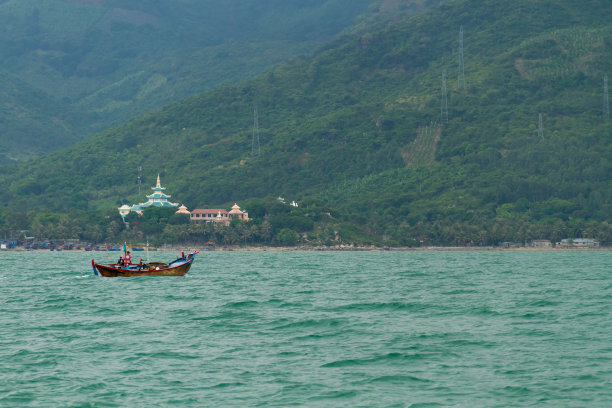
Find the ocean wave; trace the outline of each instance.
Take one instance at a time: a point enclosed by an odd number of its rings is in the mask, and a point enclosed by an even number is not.
[[[410,354],[395,352],[382,354],[366,358],[361,358],[343,359],[324,364],[320,367],[329,368],[357,366],[373,365],[390,362],[402,362],[415,360],[419,360],[425,358],[430,354],[426,353],[418,353]]]

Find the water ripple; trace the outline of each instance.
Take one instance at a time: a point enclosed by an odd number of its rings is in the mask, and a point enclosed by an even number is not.
[[[140,407],[163,406],[191,407],[212,406],[237,407],[494,407],[527,406],[612,407],[612,346],[610,252],[413,251],[401,252],[212,252],[202,254],[187,277],[175,279],[104,279],[90,275],[90,253],[1,253],[3,270],[0,276],[0,407]],[[43,271],[39,265],[54,265]],[[158,253],[170,258],[177,255]]]

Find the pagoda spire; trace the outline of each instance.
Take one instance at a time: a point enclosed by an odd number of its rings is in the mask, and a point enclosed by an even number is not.
[[[160,174],[158,172],[156,187],[152,187],[153,193],[146,196],[148,200],[147,202],[136,204],[131,206],[125,205],[119,208],[118,209],[123,218],[132,211],[141,214],[143,210],[147,208],[152,206],[157,207],[179,207],[179,204],[170,202],[168,200],[171,196],[164,193],[165,188],[161,186]]]

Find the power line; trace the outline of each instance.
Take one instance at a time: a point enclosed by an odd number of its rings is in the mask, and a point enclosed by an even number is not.
[[[541,140],[545,139],[544,138],[543,118],[543,116],[540,112],[539,116],[538,135]]]
[[[141,193],[141,189],[142,173],[142,166],[139,166],[138,169],[138,191],[139,197]]]
[[[465,71],[464,64],[464,37],[463,26],[460,27],[459,42],[459,61],[458,84],[458,89],[466,89]]]
[[[260,152],[259,128],[258,119],[258,112],[256,106],[254,109],[254,122],[253,126],[252,145],[251,155],[252,157],[259,156]]]
[[[607,75],[604,76],[603,95],[603,114],[605,118],[610,118],[609,93],[608,95],[608,79]]]
[[[441,112],[441,123],[448,123],[448,106],[447,91],[446,74],[444,71],[442,74],[442,89]]]

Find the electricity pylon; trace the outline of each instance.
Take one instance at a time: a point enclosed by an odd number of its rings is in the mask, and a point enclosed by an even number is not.
[[[464,38],[463,31],[463,26],[460,27],[459,48],[459,61],[458,84],[458,89],[466,89],[465,71],[464,62],[464,57],[463,36]]]
[[[252,139],[252,146],[251,155],[252,157],[259,156],[260,152],[259,128],[258,121],[258,112],[256,106],[254,109],[254,119]]]

